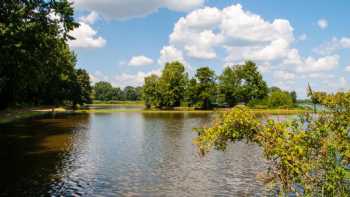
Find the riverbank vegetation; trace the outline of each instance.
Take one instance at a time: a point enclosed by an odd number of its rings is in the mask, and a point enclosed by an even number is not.
[[[11,106],[16,106],[31,105],[35,106],[42,105],[50,105],[55,106],[64,104],[68,104],[75,107],[76,105],[90,102],[91,88],[88,74],[84,69],[75,69],[76,61],[76,56],[69,48],[67,41],[73,39],[68,33],[79,25],[74,20],[74,11],[71,3],[67,0],[59,1],[52,1],[4,1],[1,3],[0,16],[0,38],[1,42],[0,49],[0,57],[1,61],[0,72],[0,109],[4,109]]]
[[[181,106],[186,107],[193,107],[197,109],[207,110],[216,107],[232,107],[238,104],[245,104],[253,108],[293,108],[297,107],[297,96],[295,91],[288,92],[284,91],[277,87],[268,88],[267,84],[259,72],[255,63],[248,60],[245,64],[226,67],[220,76],[216,76],[215,72],[208,67],[202,67],[197,69],[193,77],[190,79],[185,71],[184,65],[179,62],[171,62],[166,64],[160,76],[154,75],[145,78],[145,82],[143,88],[143,99],[147,108],[154,108],[167,109]]]
[[[224,150],[229,142],[234,142],[244,140],[248,142],[255,143],[261,146],[265,157],[270,165],[266,174],[266,179],[274,187],[279,194],[286,195],[292,193],[305,196],[347,196],[350,192],[350,140],[349,136],[350,124],[350,92],[345,93],[341,92],[334,94],[328,94],[324,92],[313,92],[310,87],[309,94],[313,101],[326,107],[327,111],[320,112],[316,115],[312,113],[306,113],[291,121],[278,121],[271,119],[262,121],[255,116],[255,114],[245,107],[236,107],[229,111],[210,128],[198,129],[199,135],[196,142],[202,154],[205,154],[213,148],[220,150]]]

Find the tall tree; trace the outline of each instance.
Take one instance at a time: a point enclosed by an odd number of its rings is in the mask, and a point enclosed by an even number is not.
[[[161,107],[161,92],[159,83],[159,78],[157,75],[153,74],[145,78],[144,81],[143,92],[142,96],[144,101],[147,108],[154,107]]]
[[[0,108],[4,108],[11,104],[27,102],[38,104],[45,103],[49,104],[63,102],[61,101],[67,97],[63,95],[69,77],[74,71],[74,60],[73,55],[66,43],[67,40],[73,39],[67,34],[72,30],[79,25],[74,22],[73,14],[73,8],[70,3],[66,0],[37,1],[27,0],[15,0],[11,1],[2,1],[0,4],[0,38],[1,42],[0,49],[0,96],[1,100],[0,104]]]
[[[125,99],[129,101],[134,101],[138,100],[138,96],[136,90],[136,88],[131,86],[128,86],[124,88]]]
[[[97,82],[94,87],[95,95],[95,99],[98,100],[105,101],[112,100],[113,96],[114,90],[113,86],[108,82],[100,81],[102,82]]]
[[[187,77],[184,66],[180,62],[174,61],[176,62],[166,63],[166,64],[162,72],[162,74],[159,81],[159,85],[161,90],[162,95],[161,106],[164,107],[173,107],[180,106],[180,101],[184,98],[184,94]]]
[[[247,61],[242,65],[237,65],[233,67],[227,67],[219,78],[219,86],[220,94],[224,95],[225,100],[228,105],[233,106],[239,102],[247,103],[253,99],[261,99],[267,96],[268,90],[266,82],[263,80],[262,76],[259,72],[255,63],[251,61]]]
[[[90,82],[89,75],[86,70],[82,69],[77,69],[75,75],[76,77],[73,82],[73,87],[75,87],[72,92],[73,108],[77,104],[91,103],[91,98],[92,88]]]
[[[196,81],[195,85],[196,84],[194,92],[196,99],[196,106],[197,106],[203,109],[207,109],[212,107],[212,104],[214,96],[216,92],[215,74],[213,70],[212,70],[208,67],[204,67],[197,69],[195,76]]]

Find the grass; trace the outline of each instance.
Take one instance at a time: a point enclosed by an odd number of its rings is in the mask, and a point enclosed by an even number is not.
[[[17,120],[29,118],[42,115],[48,114],[52,113],[52,108],[48,107],[38,107],[34,108],[11,108],[1,111],[0,112],[0,124],[2,124],[12,122]],[[61,108],[54,108],[54,112],[57,113],[64,113],[69,111],[65,109],[60,107]]]

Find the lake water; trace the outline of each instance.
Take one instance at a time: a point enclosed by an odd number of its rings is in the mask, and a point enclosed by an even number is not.
[[[256,174],[264,170],[263,161],[261,157],[261,151],[256,145],[241,143],[237,143],[229,146],[227,151],[223,152],[213,151],[205,157],[200,157],[193,142],[197,134],[193,132],[193,128],[210,124],[213,118],[211,114],[121,112],[119,113],[103,113],[72,115],[47,116],[18,122],[0,126],[0,165],[1,169],[0,188],[0,196],[261,196],[264,189],[261,183],[256,180]]]

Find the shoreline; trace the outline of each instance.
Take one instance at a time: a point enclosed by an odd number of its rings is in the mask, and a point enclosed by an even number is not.
[[[183,113],[198,114],[224,113],[230,110],[232,108],[222,108],[210,110],[200,110],[188,107],[181,107],[173,109],[166,110],[160,109],[146,109],[142,108],[138,109],[120,109],[114,108],[108,109],[86,109],[82,108],[74,111],[75,110],[68,109],[61,107],[54,108],[54,112],[52,112],[52,108],[46,106],[44,107],[20,108],[11,109],[7,109],[3,111],[0,111],[0,124],[10,123],[18,120],[30,118],[53,113],[61,113],[65,114],[78,113],[97,113],[95,114],[104,113],[154,113],[172,114],[176,113],[179,114]],[[252,107],[251,111],[255,114],[260,115],[295,115],[310,112],[309,110],[301,109],[253,109]],[[121,106],[132,107],[130,106],[140,107],[140,104],[132,105],[129,103],[127,104],[96,104],[85,105],[88,107],[99,106]]]

